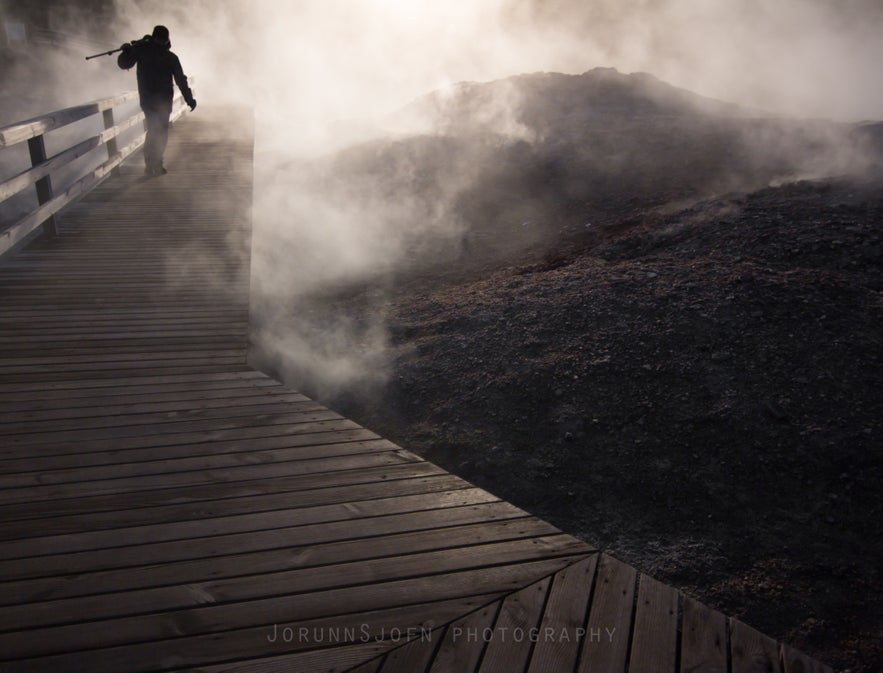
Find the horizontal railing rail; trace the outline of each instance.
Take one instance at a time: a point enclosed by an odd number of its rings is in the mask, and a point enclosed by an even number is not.
[[[115,114],[138,99],[137,91],[130,91],[115,96],[63,109],[0,128],[0,158],[6,149],[27,142],[30,159],[30,167],[10,177],[0,176],[0,210],[11,199],[31,188],[35,188],[37,204],[35,208],[0,227],[0,257],[26,239],[42,226],[44,235],[56,235],[56,214],[63,208],[90,191],[101,182],[126,159],[142,147],[146,138],[142,125],[140,133],[123,147],[119,146],[118,137],[144,120],[144,114],[135,105],[122,121],[115,120]],[[107,148],[106,159],[96,166],[87,169],[59,194],[54,194],[53,181],[61,169],[70,168],[71,163],[102,146]],[[97,114],[102,114],[103,131],[94,135],[94,130],[84,129],[65,139],[64,146],[51,156],[46,155],[46,135]],[[188,109],[178,91],[173,104],[172,121],[177,119]]]

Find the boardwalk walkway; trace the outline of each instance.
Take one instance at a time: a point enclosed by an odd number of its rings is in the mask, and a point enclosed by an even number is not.
[[[179,670],[220,671],[501,672],[824,671],[823,667],[667,587],[250,369],[246,363],[252,138],[247,134],[228,136],[207,109],[175,126],[168,155],[169,176],[145,181],[135,161],[63,215],[58,239],[39,241],[0,265],[0,671],[117,673]]]

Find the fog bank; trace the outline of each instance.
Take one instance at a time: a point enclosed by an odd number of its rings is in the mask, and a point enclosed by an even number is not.
[[[484,197],[470,193],[483,168],[476,156],[493,166],[494,157],[535,160],[534,173],[540,179],[551,159],[549,138],[541,148],[516,113],[519,99],[501,86],[489,109],[495,127],[478,142],[439,141],[439,124],[399,126],[397,112],[425,93],[457,91],[457,82],[485,82],[523,73],[552,72],[579,74],[603,65],[624,73],[647,72],[677,87],[767,113],[842,120],[883,118],[883,88],[878,64],[883,61],[883,4],[872,0],[691,1],[687,0],[452,0],[442,3],[402,0],[115,0],[112,13],[82,17],[85,33],[91,21],[109,49],[146,34],[157,24],[166,25],[186,73],[194,78],[200,106],[238,104],[254,107],[256,142],[253,269],[258,339],[271,353],[270,359],[296,377],[333,388],[364,380],[382,382],[386,339],[382,295],[365,299],[372,309],[359,317],[328,314],[323,303],[334,288],[355,283],[420,256],[455,250],[466,227],[464,215],[489,212],[474,205]],[[120,81],[134,87],[134,73],[119,73],[113,57],[59,67],[64,76],[44,79],[51,91],[85,92],[98,83],[118,90]],[[386,161],[382,182],[370,162],[360,164],[368,171],[349,170],[367,154],[333,154],[349,144],[380,142],[371,152]],[[808,158],[811,176],[851,166],[852,157],[833,159],[829,147],[823,155]],[[540,210],[517,204],[496,219],[521,218],[520,226]],[[404,133],[426,132],[435,139],[421,145],[382,145],[402,139]],[[632,154],[608,149],[604,160],[611,164]],[[520,177],[507,173],[501,185],[520,185]],[[317,173],[303,161],[319,158],[324,162]],[[572,182],[579,176],[572,171],[563,176]]]

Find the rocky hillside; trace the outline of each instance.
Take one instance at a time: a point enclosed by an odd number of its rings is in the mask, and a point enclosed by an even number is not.
[[[300,189],[332,203],[358,204],[358,212],[384,220],[384,233],[407,249],[406,261],[422,267],[434,261],[502,261],[525,252],[542,253],[555,248],[563,238],[583,235],[591,226],[616,221],[650,207],[672,207],[723,193],[749,191],[794,180],[865,171],[878,155],[869,148],[883,145],[872,127],[758,116],[750,111],[683,91],[644,74],[623,75],[611,69],[596,69],[581,75],[538,73],[490,83],[465,83],[420,99],[389,119],[387,126],[411,132],[354,146],[317,162],[291,168]]]

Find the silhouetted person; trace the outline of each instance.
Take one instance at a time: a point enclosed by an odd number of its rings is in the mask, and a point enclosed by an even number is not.
[[[122,45],[122,52],[118,58],[118,66],[123,69],[129,69],[137,64],[137,78],[140,104],[146,118],[146,140],[144,149],[145,173],[149,176],[161,175],[167,172],[163,165],[163,155],[167,144],[175,81],[191,110],[195,109],[196,104],[179,60],[170,49],[169,31],[165,26],[157,25],[151,34],[136,42]]]

